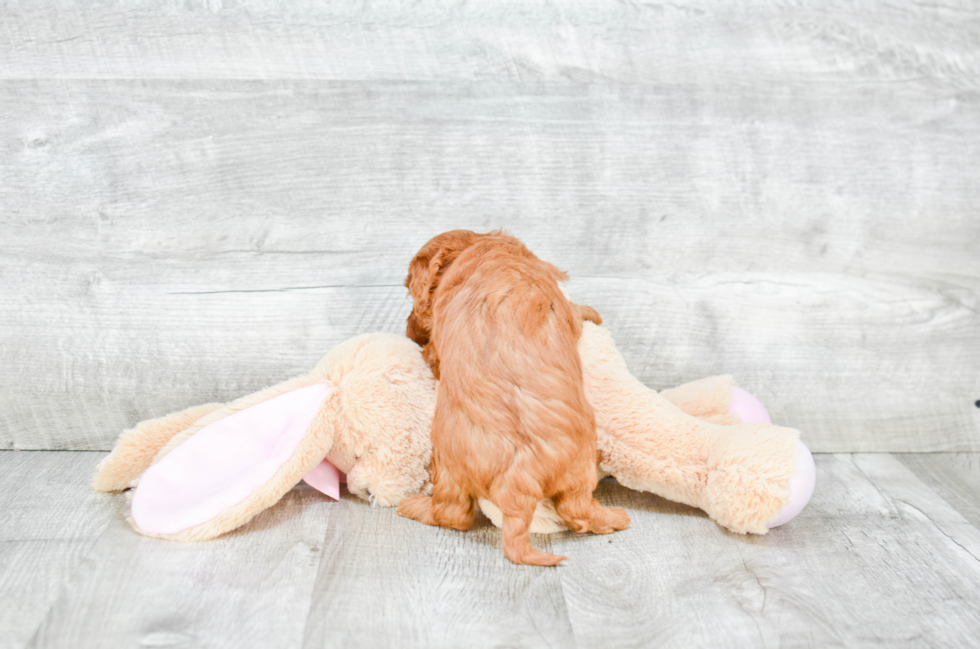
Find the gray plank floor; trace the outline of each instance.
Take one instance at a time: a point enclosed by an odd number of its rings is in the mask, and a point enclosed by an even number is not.
[[[537,545],[571,557],[557,569],[517,567],[503,559],[498,531],[483,519],[467,534],[427,528],[344,494],[341,502],[329,502],[304,485],[246,527],[220,540],[193,545],[141,538],[125,524],[126,496],[94,494],[86,484],[102,453],[0,451],[0,647],[166,646],[171,647],[710,647],[844,646],[929,647],[975,646],[980,639],[980,481],[976,476],[980,454],[818,454],[818,488],[810,505],[794,522],[763,537],[742,537],[724,532],[698,511],[604,481],[597,494],[604,502],[629,508],[633,522],[630,530],[607,537],[566,535],[536,538]]]

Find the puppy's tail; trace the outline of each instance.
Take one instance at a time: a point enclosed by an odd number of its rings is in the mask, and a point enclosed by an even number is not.
[[[602,316],[593,307],[572,303],[573,310],[580,320],[589,321],[600,326],[602,323]]]
[[[522,511],[517,515],[508,515],[508,511],[504,513],[502,526],[503,534],[503,550],[506,557],[515,564],[546,566],[553,566],[566,559],[567,557],[544,552],[536,549],[530,544],[530,523],[533,518],[535,502],[527,512]]]

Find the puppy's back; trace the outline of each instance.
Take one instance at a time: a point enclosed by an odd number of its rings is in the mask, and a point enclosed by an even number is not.
[[[434,305],[434,317],[437,321],[440,355],[466,353],[467,342],[476,347],[481,342],[480,350],[488,359],[518,361],[535,357],[551,366],[559,366],[573,371],[582,381],[576,342],[581,334],[581,321],[557,284],[568,276],[554,266],[537,258],[518,241],[506,235],[490,236],[462,253],[444,279]],[[449,350],[454,343],[464,343],[460,349]]]
[[[541,465],[540,460],[552,455],[557,463],[594,438],[594,415],[584,396],[581,367],[577,347],[582,325],[557,284],[566,274],[551,265],[536,258],[516,240],[495,241],[496,237],[472,247],[461,255],[443,281],[434,306],[434,340],[441,358],[442,384],[457,407],[462,408],[476,427],[490,434],[500,436],[504,447],[515,442],[528,446],[533,455],[546,454],[529,464]]]
[[[571,304],[557,286],[566,274],[538,259],[510,235],[450,232],[433,238],[413,259],[406,282],[415,302],[406,332],[426,348],[423,352],[434,372],[442,370],[432,428],[432,497],[414,496],[401,503],[398,513],[429,524],[467,530],[473,522],[476,498],[491,500],[502,512],[504,554],[515,564],[553,565],[566,558],[538,551],[530,544],[530,526],[538,501],[553,497],[556,511],[572,531],[606,533],[627,527],[630,519],[624,510],[604,507],[591,496],[597,484],[595,418],[585,398],[577,344],[581,331],[581,318],[600,320],[594,309]]]

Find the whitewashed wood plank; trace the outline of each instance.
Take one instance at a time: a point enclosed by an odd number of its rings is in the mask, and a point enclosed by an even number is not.
[[[95,466],[104,454],[74,452],[70,453],[1,451],[0,456],[0,595],[0,647],[7,649],[24,646],[123,502],[122,498],[94,492],[87,488]]]
[[[760,97],[743,90],[734,106],[730,88],[668,89],[605,84],[560,88],[497,84],[387,84],[383,83],[0,81],[4,175],[3,249],[13,272],[32,273],[23,262],[164,261],[183,257],[224,262],[203,277],[232,283],[260,255],[298,256],[289,286],[329,285],[310,270],[310,260],[358,268],[369,278],[402,278],[404,259],[435,233],[455,227],[514,229],[540,253],[576,274],[672,277],[707,270],[804,272],[978,274],[973,245],[980,239],[971,166],[980,158],[980,98],[895,84],[853,88],[810,86]],[[83,268],[58,280],[82,288],[100,280]],[[200,280],[192,273],[173,278],[174,290],[191,290]],[[817,104],[823,110],[802,119]]]
[[[274,290],[256,295],[234,291],[200,295],[169,295],[164,291],[149,293],[125,280],[108,291],[108,303],[77,315],[53,304],[48,331],[22,334],[40,347],[32,362],[27,360],[27,351],[5,346],[4,353],[24,358],[12,372],[31,377],[29,381],[15,383],[3,392],[12,405],[0,413],[8,444],[17,447],[45,446],[51,448],[111,448],[120,432],[139,421],[204,402],[229,401],[311,369],[326,351],[356,334],[403,327],[407,305],[402,287],[327,288],[307,291]]]
[[[586,281],[571,286],[577,300],[598,303],[637,375],[658,387],[713,373],[730,372],[767,402],[782,423],[802,428],[814,450],[976,450],[980,423],[969,406],[977,397],[977,293],[980,189],[971,174],[980,155],[980,99],[892,83],[858,88],[820,85],[758,97],[746,90],[734,106],[729,91],[650,88],[601,83],[562,89],[504,84],[379,84],[9,81],[0,83],[2,165],[0,269],[7,281],[0,299],[5,404],[0,410],[3,446],[26,448],[109,448],[118,430],[142,419],[206,401],[231,399],[304,370],[336,342],[368,330],[400,330],[408,306],[400,285],[407,260],[428,237],[444,229],[508,227],[538,252]]]
[[[932,453],[930,454],[895,454],[894,457],[900,461],[937,494],[975,527],[980,528],[980,453]]]
[[[58,596],[43,621],[24,612],[18,636],[3,636],[7,647],[24,647],[23,629],[39,627],[27,646],[182,646],[289,647],[596,646],[731,647],[824,646],[873,647],[968,646],[980,631],[980,562],[972,554],[980,545],[980,532],[891,455],[817,455],[818,487],[810,506],[793,522],[762,537],[729,535],[696,510],[602,481],[597,495],[606,503],[628,507],[634,524],[626,531],[607,536],[565,534],[534,539],[539,546],[571,557],[556,570],[514,566],[501,557],[499,531],[482,519],[467,534],[428,528],[344,495],[340,503],[329,502],[303,486],[242,530],[210,543],[182,544],[141,538],[126,526],[119,511],[79,565],[63,567]],[[21,538],[34,572],[57,554],[49,545],[51,531],[82,536],[96,518],[89,505],[71,507],[93,496],[85,487],[96,453],[0,453],[4,468],[0,496],[11,515],[0,523],[6,553],[10,538]],[[15,587],[20,601],[36,601],[51,586],[34,578]],[[103,525],[125,497],[100,495]],[[6,567],[0,575],[4,593],[13,592]]]
[[[903,518],[918,518],[930,522],[944,534],[947,547],[953,554],[961,554],[962,564],[974,570],[980,578],[980,530],[914,474],[907,466],[890,454],[855,454],[854,461],[857,467],[869,477],[876,486],[888,494],[893,500],[896,507],[902,510]]]
[[[136,534],[119,514],[90,552],[85,562],[63,590],[28,645],[32,647],[128,646],[299,647],[318,565],[323,553],[322,541],[330,519],[329,503],[323,495],[304,485],[291,490],[282,501],[240,529],[217,540],[199,543],[181,543],[145,538]]]
[[[511,564],[503,555],[499,530],[480,515],[471,531],[460,532],[425,526],[398,516],[393,509],[374,509],[363,501],[347,496],[333,507],[303,644],[306,649],[324,647],[377,649],[411,647],[447,648],[462,647],[573,647],[572,627],[565,609],[558,571]],[[549,549],[549,538],[535,535],[534,542],[540,549]]]
[[[600,2],[560,4],[545,2],[448,2],[296,3],[273,0],[183,2],[162,7],[152,2],[133,0],[109,3],[80,3],[54,8],[49,3],[5,3],[3,37],[0,41],[0,75],[7,78],[126,78],[465,79],[577,83],[613,79],[629,82],[675,84],[723,82],[736,84],[795,83],[803,76],[824,80],[840,77],[904,81],[926,77],[976,88],[980,61],[973,47],[980,30],[976,6],[967,0],[906,6],[901,11],[872,1],[852,3],[845,13],[818,2],[762,2],[734,5],[697,1],[641,3]]]
[[[951,282],[887,278],[844,281],[839,277],[755,275],[747,277],[717,276],[692,278],[689,284],[666,285],[637,280],[582,279],[571,282],[572,296],[601,310],[633,373],[650,386],[662,388],[710,374],[731,373],[766,403],[776,421],[801,429],[813,450],[899,448],[905,450],[976,449],[980,417],[972,399],[980,390],[980,319],[970,305],[948,300]],[[53,330],[41,332],[51,343],[43,349],[7,347],[8,368],[47,368],[4,392],[10,403],[1,416],[15,444],[110,448],[118,432],[137,421],[201,402],[229,400],[305,370],[334,345],[358,333],[377,330],[400,331],[408,308],[401,286],[173,296],[126,286],[124,280],[107,291],[107,304],[85,318],[70,315],[43,320]],[[78,342],[68,348],[58,344],[59,334]],[[34,323],[21,321],[22,341]]]
[[[570,537],[553,541],[553,550],[571,554],[573,559],[561,573],[562,588],[578,646],[665,647],[720,646],[732,647],[827,646],[872,647],[970,646],[980,634],[980,563],[956,543],[980,534],[975,528],[949,529],[957,514],[901,465],[885,455],[870,472],[866,457],[817,455],[817,488],[810,504],[793,522],[762,537],[727,534],[699,512],[604,483],[599,493],[604,502],[628,507],[633,522],[629,530],[609,537]],[[905,503],[912,499],[920,510]]]

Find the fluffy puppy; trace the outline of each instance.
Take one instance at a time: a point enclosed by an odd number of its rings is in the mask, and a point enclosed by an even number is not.
[[[570,303],[557,284],[568,276],[535,256],[517,239],[500,231],[482,234],[459,230],[438,235],[426,244],[412,260],[406,282],[415,303],[407,324],[407,335],[424,347],[423,353],[440,381],[432,429],[432,496],[414,496],[402,501],[397,513],[427,524],[463,530],[472,526],[477,498],[490,499],[503,513],[503,548],[506,557],[517,564],[554,565],[566,557],[538,551],[531,546],[529,528],[538,501],[552,497],[556,510],[572,531],[606,533],[628,527],[629,517],[623,509],[603,507],[591,496],[597,484],[595,415],[585,398],[578,347],[582,318],[602,322],[595,310]]]

